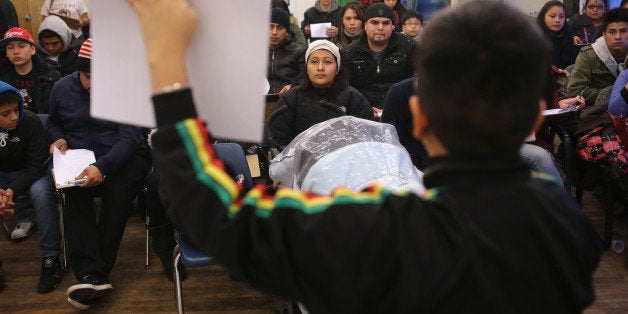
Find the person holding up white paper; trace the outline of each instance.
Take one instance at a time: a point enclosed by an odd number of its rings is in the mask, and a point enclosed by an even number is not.
[[[235,181],[233,171],[215,155],[207,126],[198,116],[185,65],[185,50],[171,51],[161,47],[188,47],[197,24],[197,16],[187,0],[129,0],[138,15],[143,32],[151,73],[152,97],[158,129],[152,140],[156,160],[160,168],[162,195],[170,201],[166,211],[179,232],[186,235],[193,244],[253,287],[303,303],[310,313],[456,313],[462,311],[470,313],[579,313],[594,301],[593,276],[603,251],[598,234],[573,198],[560,186],[543,176],[532,176],[517,154],[522,140],[543,120],[539,113],[546,106],[541,96],[549,62],[549,47],[539,30],[519,10],[495,1],[472,1],[444,10],[433,18],[422,33],[421,49],[416,51],[414,74],[421,79],[409,101],[414,137],[422,141],[431,157],[423,179],[428,190],[424,195],[391,192],[382,186],[372,186],[358,193],[339,187],[329,197],[285,188],[270,191],[261,184],[247,191]],[[512,72],[500,71],[506,65]],[[512,73],[518,73],[513,84]]]
[[[82,45],[78,55],[77,71],[61,79],[54,85],[51,95],[51,105],[47,129],[53,141],[49,148],[51,153],[56,149],[66,153],[68,149],[88,149],[94,152],[95,162],[74,174],[74,179],[86,179],[80,186],[64,189],[66,204],[64,220],[69,250],[69,261],[78,282],[70,286],[67,291],[68,301],[78,309],[88,309],[95,296],[102,296],[113,289],[108,277],[114,266],[118,250],[133,201],[142,184],[147,172],[147,147],[140,128],[92,118],[90,114],[90,99],[92,40],[88,39]],[[101,197],[102,205],[99,217],[96,217],[92,199],[97,195]]]
[[[315,5],[307,10],[304,14],[304,19],[301,24],[303,32],[307,39],[314,40],[319,39],[330,38],[336,36],[341,22],[341,12],[342,8],[336,0],[316,0]],[[319,27],[324,26],[324,32],[313,32],[312,25],[321,23],[331,23],[327,24],[319,25]]]

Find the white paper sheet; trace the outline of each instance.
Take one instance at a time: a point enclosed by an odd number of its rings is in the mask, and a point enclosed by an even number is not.
[[[85,149],[76,149],[66,150],[65,154],[62,154],[59,149],[55,147],[53,153],[53,168],[56,187],[67,186],[71,186],[75,185],[68,182],[69,181],[74,181],[77,176],[88,166],[96,161],[95,156],[93,151]]]
[[[317,23],[315,24],[310,24],[311,37],[314,38],[327,38],[326,31],[330,26],[331,28],[331,23]]]
[[[265,77],[267,67],[269,14],[268,1],[233,0],[225,1],[190,0],[199,16],[199,26],[188,49],[187,59],[188,72],[197,109],[202,119],[207,121],[214,137],[227,138],[246,141],[259,142],[262,138],[265,97],[261,92],[265,83],[258,78]],[[91,1],[93,43],[92,66],[92,95],[91,114],[99,118],[147,127],[155,127],[155,118],[150,100],[151,88],[145,49],[136,17],[126,0]]]
[[[578,109],[575,107],[567,107],[569,108],[560,109],[562,108],[550,109],[544,110],[542,114],[543,115],[545,116],[554,115],[565,113],[573,111],[575,111]]]

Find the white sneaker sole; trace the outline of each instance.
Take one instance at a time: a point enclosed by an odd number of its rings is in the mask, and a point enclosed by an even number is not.
[[[95,285],[91,284],[77,284],[69,287],[67,291],[68,302],[74,306],[80,309],[88,309],[89,305],[85,303],[98,298],[102,297],[105,293],[110,291],[113,289],[112,285],[108,283],[108,284]]]

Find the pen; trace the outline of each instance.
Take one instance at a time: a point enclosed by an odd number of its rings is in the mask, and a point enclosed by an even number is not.
[[[86,178],[82,178],[80,179],[65,181],[65,184],[79,185],[85,182],[86,180]]]
[[[49,155],[47,159],[43,162],[43,165],[46,165],[50,160],[52,156],[53,155]]]

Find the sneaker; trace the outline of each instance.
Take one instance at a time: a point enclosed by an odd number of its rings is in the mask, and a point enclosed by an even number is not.
[[[0,291],[4,290],[6,286],[5,285],[4,277],[3,274],[2,263],[0,260]]]
[[[86,274],[76,283],[70,286],[67,291],[68,302],[77,308],[83,310],[85,310],[89,308],[92,301],[103,296],[114,289],[106,277],[107,276],[100,276],[96,274]]]
[[[61,264],[57,256],[53,257],[46,257],[42,258],[41,267],[41,273],[39,281],[37,288],[40,293],[46,293],[50,292],[56,288],[60,282],[62,271]]]
[[[29,219],[25,219],[18,221],[15,228],[12,232],[11,235],[11,239],[16,240],[20,239],[24,239],[31,235],[36,229],[36,226],[33,220]]]

